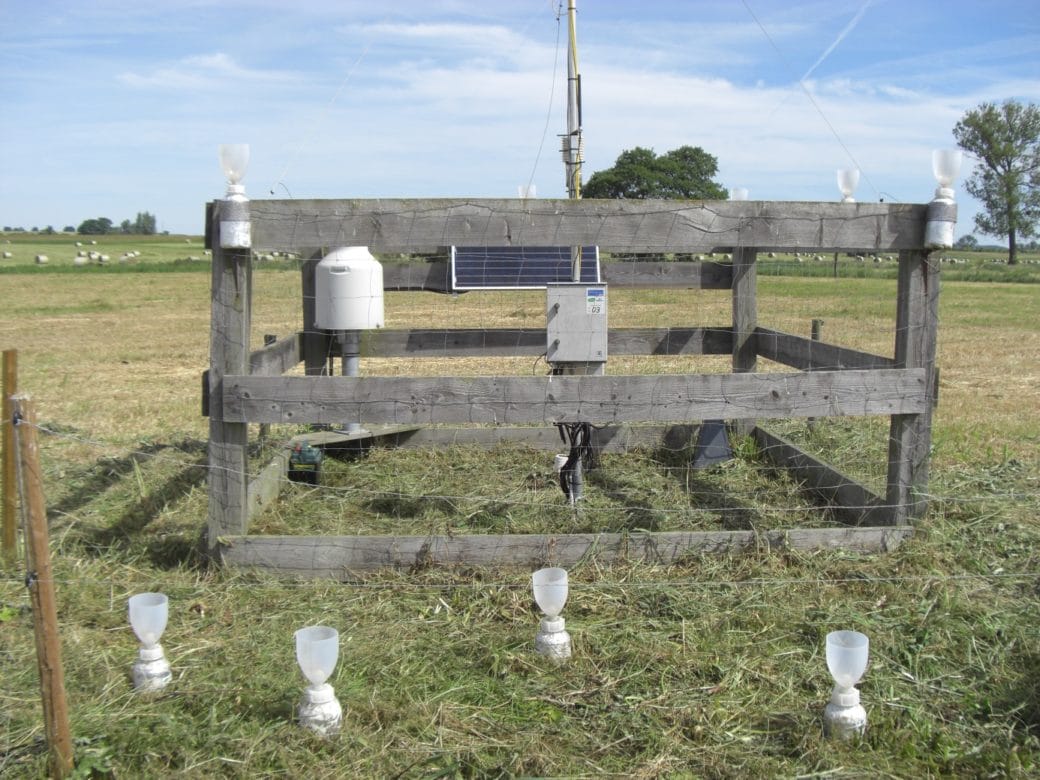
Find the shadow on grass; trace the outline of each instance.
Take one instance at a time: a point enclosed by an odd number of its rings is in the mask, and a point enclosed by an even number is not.
[[[73,515],[89,507],[99,514],[115,518],[110,524],[83,529],[76,539],[85,550],[99,554],[141,545],[152,564],[163,569],[198,563],[198,542],[179,534],[150,539],[142,534],[167,506],[182,499],[195,488],[205,483],[207,472],[207,444],[199,440],[185,439],[175,443],[146,445],[121,458],[105,458],[92,465],[72,491],[49,507],[49,514],[53,519]],[[171,462],[177,469],[171,474],[159,478],[158,473]],[[124,501],[119,494],[110,494],[120,488],[126,495]]]
[[[1013,659],[1019,673],[1007,684],[1001,694],[996,697],[990,710],[994,713],[1008,713],[1015,724],[1025,732],[1040,737],[1040,653],[1024,653]]]
[[[703,469],[694,469],[692,465],[696,449],[695,444],[688,442],[682,448],[664,447],[655,452],[655,459],[668,468],[668,472],[675,480],[680,482],[688,498],[691,509],[712,514],[717,517],[721,530],[754,530],[756,521],[761,519],[760,514],[751,505],[741,500],[723,484],[719,464]]]

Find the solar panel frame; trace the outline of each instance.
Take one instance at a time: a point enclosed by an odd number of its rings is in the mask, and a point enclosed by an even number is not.
[[[544,289],[550,284],[571,282],[571,246],[512,247],[451,246],[451,273],[452,291]],[[599,251],[598,246],[583,246],[582,251],[581,284],[602,284]]]

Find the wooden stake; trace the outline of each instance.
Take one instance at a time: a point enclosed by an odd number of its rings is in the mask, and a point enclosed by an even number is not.
[[[824,320],[815,318],[811,320],[811,333],[810,337],[812,342],[818,342],[821,340],[822,328]],[[813,429],[816,421],[816,417],[809,417],[807,419],[809,430]]]
[[[12,349],[3,351],[2,376],[2,418],[0,425],[2,432],[2,479],[0,479],[0,495],[2,499],[2,554],[6,565],[13,565],[15,559],[17,540],[17,518],[16,456],[14,451],[13,408],[11,398],[17,391],[17,350]]]
[[[37,442],[35,408],[27,395],[17,395],[12,398],[15,439],[18,445],[20,469],[21,497],[27,520],[26,537],[29,565],[26,582],[30,592],[47,743],[49,747],[49,769],[52,777],[64,778],[73,770],[73,752],[65,693],[54,584],[50,556],[47,523]]]

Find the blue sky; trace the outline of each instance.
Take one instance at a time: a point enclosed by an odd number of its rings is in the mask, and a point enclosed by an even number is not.
[[[250,197],[517,196],[517,186],[532,181],[540,198],[566,195],[557,134],[564,131],[566,17],[557,22],[557,0],[395,0],[388,2],[341,0],[97,0],[69,2],[0,0],[0,224],[65,227],[99,215],[120,222],[148,210],[170,232],[202,233],[204,204],[225,190],[216,152],[219,143],[249,142],[252,160],[244,182]],[[952,146],[952,127],[965,111],[984,101],[1040,101],[1040,11],[1035,0],[721,0],[704,2],[577,0],[587,177],[638,144],[662,153],[684,144],[701,146],[720,160],[720,184],[748,188],[752,199],[837,200],[836,168],[861,167],[858,200],[927,202],[935,186],[930,167],[931,149]],[[957,235],[970,232],[977,205],[958,185],[961,216]]]

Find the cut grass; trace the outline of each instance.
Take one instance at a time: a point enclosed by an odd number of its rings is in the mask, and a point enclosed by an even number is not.
[[[373,449],[366,457],[347,463],[326,459],[320,489],[288,484],[280,501],[260,518],[250,533],[266,534],[335,535],[369,534],[452,535],[472,533],[505,534],[614,533],[652,531],[776,530],[827,524],[790,481],[773,478],[765,468],[738,458],[704,471],[692,468],[692,449],[654,453],[643,449],[602,455],[598,468],[585,473],[585,497],[576,509],[568,505],[553,472],[551,454],[503,445],[489,452],[459,446],[436,451]]]
[[[912,539],[888,555],[782,551],[727,557],[692,557],[673,567],[585,562],[571,571],[572,593],[564,614],[576,648],[572,663],[555,668],[532,652],[537,620],[526,569],[446,569],[378,573],[350,583],[280,581],[261,575],[205,568],[196,551],[207,512],[204,463],[206,424],[198,412],[199,374],[208,360],[208,276],[11,275],[0,284],[0,338],[19,349],[22,388],[33,393],[48,433],[41,437],[67,686],[81,777],[431,777],[592,776],[660,777],[887,776],[1028,777],[1040,774],[1040,497],[1040,385],[1036,381],[1040,303],[1026,286],[944,284],[940,315],[941,400],[936,416],[931,509]],[[709,474],[689,474],[687,453],[636,451],[606,458],[578,519],[563,506],[547,453],[504,447],[489,454],[457,448],[438,453],[374,451],[368,459],[328,465],[337,490],[292,489],[262,523],[288,531],[412,527],[474,533],[503,528],[638,527],[652,522],[725,523],[726,511],[748,501],[754,522],[782,522],[791,507],[801,526],[826,523],[785,483],[768,479],[752,455]],[[762,278],[759,287],[762,324],[807,334],[810,318],[825,318],[825,340],[891,354],[895,285],[889,280]],[[42,777],[46,764],[32,628],[22,565],[5,565],[0,586],[0,776]],[[343,734],[325,743],[292,724],[292,709],[303,688],[290,637],[297,627],[317,622],[341,630],[341,656],[332,680],[346,711]],[[852,627],[870,635],[873,659],[861,687],[871,722],[865,742],[845,745],[822,740],[820,717],[831,687],[822,652],[826,631]],[[388,325],[542,326],[540,294],[468,294],[455,301],[431,295],[389,294]],[[144,590],[163,590],[172,602],[163,643],[175,672],[171,688],[153,700],[132,695],[128,674],[138,645],[126,622],[126,598]],[[882,421],[821,420],[813,431],[792,422],[784,432],[867,482],[882,477],[888,427]],[[612,326],[726,324],[729,293],[612,291]],[[298,328],[298,274],[257,272],[254,339]],[[482,371],[479,361],[364,361],[363,373]],[[675,370],[726,370],[724,358],[673,363]],[[531,372],[530,360],[492,364],[502,371]],[[655,361],[632,360],[624,370],[654,371]]]

